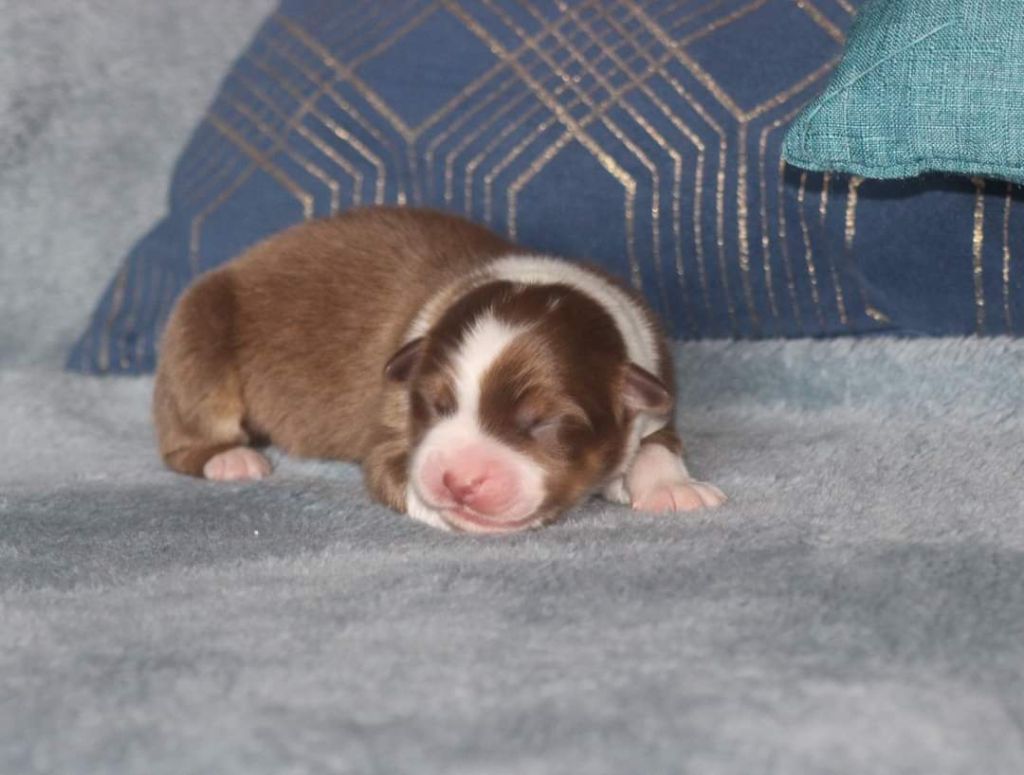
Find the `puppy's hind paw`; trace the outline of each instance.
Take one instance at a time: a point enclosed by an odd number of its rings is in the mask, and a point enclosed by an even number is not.
[[[217,481],[242,481],[262,479],[271,473],[271,465],[269,460],[262,454],[248,447],[239,446],[216,454],[207,461],[203,469],[203,474],[206,479]]]

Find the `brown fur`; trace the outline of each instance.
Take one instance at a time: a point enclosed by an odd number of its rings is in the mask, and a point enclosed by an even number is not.
[[[441,369],[447,348],[457,343],[463,326],[486,306],[511,322],[542,322],[524,341],[509,349],[485,377],[483,421],[488,430],[539,460],[552,472],[548,509],[553,515],[576,500],[619,463],[625,417],[621,399],[625,346],[608,313],[584,295],[565,286],[518,286],[494,282],[455,298],[420,353],[413,348],[403,362],[391,366],[403,380],[386,378],[387,359],[400,349],[412,321],[430,299],[493,257],[515,252],[514,246],[491,232],[459,218],[429,211],[394,208],[368,208],[294,227],[259,244],[234,261],[199,278],[176,304],[163,337],[154,397],[154,413],[161,456],[172,469],[199,477],[211,456],[231,447],[269,440],[294,456],[362,461],[368,487],[377,499],[404,511],[409,452],[434,417],[449,410],[454,397]],[[659,377],[672,392],[672,364],[662,341]],[[669,427],[651,441],[678,448],[678,438]]]
[[[154,407],[160,451],[170,468],[198,477],[206,461],[220,450],[249,442],[252,435],[267,436],[291,455],[361,461],[378,444],[389,448],[394,437],[405,437],[403,390],[384,379],[383,362],[397,347],[410,322],[432,294],[490,257],[510,252],[511,245],[485,229],[446,215],[388,208],[355,210],[341,217],[302,224],[264,241],[230,264],[204,275],[183,294],[171,316],[163,338],[157,374]],[[400,505],[392,492],[386,500],[395,507]]]

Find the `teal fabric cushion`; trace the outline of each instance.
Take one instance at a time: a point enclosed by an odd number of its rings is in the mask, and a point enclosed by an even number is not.
[[[995,177],[1024,183],[1024,0],[872,0],[864,5],[852,29],[846,52],[827,89],[795,120],[787,134],[784,152],[788,162],[807,169],[841,171],[873,178],[904,178],[931,171]]]

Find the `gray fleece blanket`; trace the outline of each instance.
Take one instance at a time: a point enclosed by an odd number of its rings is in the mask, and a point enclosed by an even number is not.
[[[543,532],[491,540],[438,533],[368,503],[351,466],[284,461],[272,479],[254,486],[218,486],[174,477],[157,464],[147,418],[149,382],[94,380],[60,374],[56,368],[124,251],[161,213],[170,165],[225,69],[274,0],[0,0],[0,773],[260,774],[265,773],[865,773],[1024,773],[1024,397],[1024,344],[997,341],[780,343],[689,346],[681,351],[684,428],[695,471],[721,485],[734,499],[720,512],[659,519],[593,503]]]
[[[0,371],[0,773],[614,773],[1024,773],[1024,398],[1024,344],[997,341],[819,342],[690,345],[679,349],[683,427],[696,473],[720,484],[733,500],[718,512],[656,518],[593,501],[550,529],[512,537],[476,538],[438,532],[369,503],[351,465],[283,460],[271,480],[249,485],[217,485],[179,477],[160,469],[147,419],[149,380],[95,380],[32,369]]]

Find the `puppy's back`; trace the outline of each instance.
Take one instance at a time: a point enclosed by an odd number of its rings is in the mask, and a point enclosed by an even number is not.
[[[357,459],[377,410],[383,385],[383,367],[419,310],[439,290],[488,259],[514,250],[511,245],[488,230],[440,213],[394,208],[358,209],[333,218],[301,224],[260,243],[234,261],[201,277],[182,297],[169,320],[160,355],[155,406],[158,427],[194,420],[192,407],[201,395],[224,392],[217,405],[243,406],[238,432],[225,433],[232,423],[216,420],[230,441],[264,434],[292,454]]]

